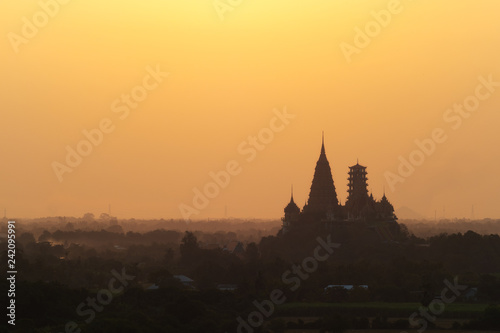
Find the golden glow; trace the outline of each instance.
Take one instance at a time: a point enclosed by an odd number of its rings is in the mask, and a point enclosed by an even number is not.
[[[441,215],[444,206],[448,217],[469,217],[473,203],[476,217],[498,217],[500,188],[498,143],[500,114],[500,88],[454,131],[442,118],[447,108],[473,94],[480,75],[500,81],[499,1],[401,1],[401,11],[348,63],[339,46],[343,42],[353,44],[355,26],[363,29],[373,18],[369,12],[386,9],[390,1],[336,1],[244,0],[221,21],[211,1],[156,0],[144,1],[70,1],[15,53],[7,36],[10,32],[21,34],[23,15],[30,19],[40,8],[38,4],[9,0],[0,3],[1,41],[0,130],[0,206],[6,206],[9,216],[26,217],[57,215],[80,216],[89,211],[97,214],[106,211],[110,202],[117,217],[180,218],[179,204],[191,204],[194,187],[202,188],[210,180],[209,173],[224,169],[229,160],[239,160],[242,170],[196,218],[221,217],[227,204],[230,217],[280,217],[289,197],[290,183],[294,184],[295,198],[300,207],[306,199],[320,147],[321,131],[325,131],[326,149],[340,201],[345,202],[348,165],[358,160],[368,167],[369,185],[377,199],[382,195],[386,171],[397,172],[399,156],[407,157],[416,148],[414,140],[428,138],[435,127],[443,128],[449,137],[404,183],[396,184],[396,191],[385,190],[396,208],[405,205],[427,216]],[[82,130],[95,128],[103,118],[111,118],[116,127],[60,184],[51,166],[52,161],[64,162],[66,145],[74,147],[83,139]],[[171,75],[122,121],[111,110],[112,102],[142,82],[147,66],[158,66]],[[237,150],[238,145],[270,124],[274,109],[285,107],[297,117],[250,163]]]

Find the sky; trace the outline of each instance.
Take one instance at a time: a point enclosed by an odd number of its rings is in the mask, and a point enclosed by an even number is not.
[[[97,215],[109,211],[120,218],[281,218],[293,184],[295,200],[301,208],[306,201],[320,150],[322,132],[340,202],[346,202],[348,167],[358,162],[368,168],[369,189],[377,200],[385,193],[396,208],[406,206],[427,217],[468,218],[482,218],[500,218],[500,156],[498,151],[500,114],[500,2],[495,0],[432,1],[418,0],[311,0],[307,1],[271,0],[135,1],[59,0],[23,1],[5,0],[0,3],[0,139],[0,208],[6,208],[8,217],[81,216],[89,211]]]

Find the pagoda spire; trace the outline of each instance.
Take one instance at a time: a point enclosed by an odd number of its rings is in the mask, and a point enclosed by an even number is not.
[[[291,198],[289,203],[288,204],[285,208],[285,214],[287,214],[289,212],[300,212],[300,208],[298,207],[294,201],[293,196],[293,184],[291,187]]]
[[[327,154],[325,153],[324,140],[324,131],[322,131],[322,141],[321,154]]]
[[[322,134],[322,140],[321,153],[317,162],[309,194],[309,198],[305,207],[304,208],[306,212],[324,215],[328,210],[330,206],[334,207],[338,207],[338,200],[330,166],[326,155],[324,143],[324,131]]]

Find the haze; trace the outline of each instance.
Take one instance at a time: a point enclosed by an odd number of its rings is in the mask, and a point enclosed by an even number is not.
[[[181,218],[180,204],[193,205],[194,188],[201,189],[212,180],[208,173],[225,170],[229,161],[237,161],[240,169],[200,213],[190,216],[194,219],[229,217],[281,218],[293,183],[295,200],[301,208],[307,198],[324,131],[326,150],[340,201],[345,202],[348,166],[357,162],[368,167],[369,188],[378,199],[385,192],[395,207],[407,206],[425,216],[471,217],[473,205],[475,218],[499,217],[500,157],[498,153],[500,110],[500,90],[499,83],[460,126],[443,118],[448,109],[474,95],[481,78],[500,82],[500,3],[496,1],[401,1],[400,10],[369,44],[347,58],[341,48],[342,43],[354,44],[356,31],[375,19],[371,13],[387,9],[389,1],[323,1],[247,0],[220,18],[211,1],[69,1],[26,43],[18,45],[17,54],[7,35],[12,32],[21,35],[24,16],[30,19],[40,8],[37,2],[1,1],[0,6],[0,69],[3,79],[0,84],[0,187],[0,208],[6,208],[8,217],[81,216],[86,212],[105,213],[111,203],[112,214],[121,218]],[[65,164],[67,146],[75,148],[85,137],[81,131],[95,129],[107,117],[114,127],[79,165],[58,178],[52,163]],[[398,173],[399,157],[407,158],[418,148],[414,141],[429,139],[435,128],[441,128],[446,136],[405,181],[391,187],[386,178],[387,172]],[[157,68],[168,73],[126,117],[112,110],[113,102],[143,83],[144,77]],[[270,126],[270,121],[285,109],[294,116],[251,161],[237,150],[240,145]]]

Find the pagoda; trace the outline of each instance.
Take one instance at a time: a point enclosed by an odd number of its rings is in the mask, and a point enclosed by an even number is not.
[[[295,204],[293,196],[293,187],[290,201],[285,208],[284,212],[282,232],[286,233],[295,230],[303,230],[302,228],[324,227],[329,231],[340,225],[363,225],[372,227],[376,224],[387,223],[397,227],[397,218],[394,213],[394,208],[387,198],[385,193],[380,201],[375,200],[372,194],[369,194],[368,188],[366,167],[358,163],[349,167],[347,188],[348,195],[344,206],[339,203],[330,165],[326,155],[324,136],[323,134],[320,155],[317,161],[308,199],[302,210]]]

